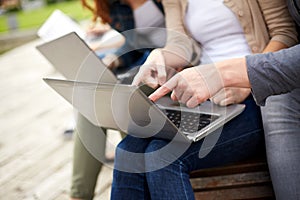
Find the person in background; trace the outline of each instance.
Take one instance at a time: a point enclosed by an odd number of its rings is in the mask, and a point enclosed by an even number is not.
[[[149,41],[148,45],[152,46],[161,47],[164,45],[165,41],[164,35],[160,35],[160,37],[155,37],[155,41],[151,36],[163,33],[160,31],[154,34],[143,34],[138,37],[136,37],[137,32],[134,30],[141,28],[161,28],[165,27],[162,5],[159,0],[151,1],[153,0],[126,0],[122,1],[116,0],[102,0],[94,1],[94,8],[89,5],[86,0],[82,0],[82,5],[92,11],[95,15],[93,19],[96,22],[99,16],[103,24],[108,24],[113,28],[124,35],[126,39],[125,44],[114,52],[109,52],[106,54],[102,55],[102,59],[111,69],[134,67],[134,64],[138,65],[142,64],[145,59],[149,53],[149,48],[142,47],[137,44],[141,39],[144,40]],[[88,31],[91,34],[101,34],[103,33],[103,29],[98,30],[96,25]],[[96,46],[92,48],[97,52],[97,48]]]
[[[100,18],[103,24],[108,24],[125,36],[125,44],[114,52],[105,53],[101,55],[104,63],[117,74],[128,70],[143,63],[149,53],[149,46],[153,48],[163,46],[165,42],[165,35],[163,31],[137,33],[134,31],[127,31],[137,28],[160,28],[165,26],[162,6],[159,1],[153,0],[126,0],[122,1],[114,0],[94,0],[94,6],[90,6],[85,0],[82,0],[83,6],[91,10],[94,15],[95,22]],[[105,161],[105,146],[106,136],[102,133],[106,133],[106,129],[94,125],[79,113],[78,117],[74,144],[73,161],[73,169],[70,195],[71,199],[92,199],[94,195],[94,191],[98,175],[102,166],[102,161]],[[137,47],[136,43],[139,39],[136,34],[141,34],[138,36],[149,43]],[[94,35],[97,30],[90,30]],[[126,79],[125,83],[131,83],[131,81]],[[97,51],[96,46],[93,50]],[[101,29],[100,33],[104,32]],[[155,35],[154,40],[153,39],[153,35]]]
[[[200,60],[201,64],[207,64],[232,58],[258,53],[276,51],[296,44],[297,38],[294,24],[287,10],[284,0],[254,1],[208,1],[210,2],[191,0],[163,0],[167,27],[173,30],[192,37],[180,37],[176,35],[168,35],[168,40],[166,47],[152,51],[147,60],[134,79],[133,84],[137,85],[142,82],[155,88],[165,83],[169,77],[169,67],[176,68],[196,63]],[[143,199],[194,199],[193,191],[189,179],[189,173],[194,170],[221,165],[243,160],[260,153],[264,144],[262,127],[260,123],[260,115],[258,107],[253,106],[255,103],[251,96],[249,88],[230,88],[220,92],[211,98],[213,102],[220,105],[226,105],[243,102],[246,106],[246,110],[240,115],[225,125],[217,142],[205,157],[201,157],[202,146],[207,138],[215,137],[215,132],[210,134],[206,139],[193,143],[178,158],[174,152],[165,152],[165,155],[157,155],[158,150],[165,149],[169,141],[155,138],[138,138],[128,135],[120,143],[116,151],[115,166],[112,189],[112,199],[132,199],[136,198]],[[185,88],[177,88],[172,91],[171,98],[184,102],[188,100],[195,101],[195,97],[190,95],[192,90]],[[135,153],[144,154],[144,162],[132,170],[124,162],[128,159],[136,163],[138,158]],[[197,73],[189,74],[188,83],[194,83]],[[199,60],[197,45],[194,40],[201,44],[202,55]],[[157,169],[154,165],[161,165],[166,164],[161,168]],[[178,148],[183,147],[178,143]]]

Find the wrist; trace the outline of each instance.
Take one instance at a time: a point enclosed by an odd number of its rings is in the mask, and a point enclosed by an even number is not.
[[[113,69],[118,68],[120,65],[120,59],[114,54],[107,54],[102,60],[103,63],[109,67],[107,68]]]
[[[216,63],[216,67],[220,77],[221,77],[222,83],[223,81],[223,87],[227,87],[232,86],[233,82],[232,84],[232,77],[230,69],[230,63],[226,61],[222,62]]]
[[[233,59],[217,63],[216,62],[217,68],[217,69],[223,81],[224,87],[250,87],[249,85],[249,81],[247,72],[246,59],[244,58],[235,58],[237,59]]]
[[[132,10],[134,10],[138,8],[144,4],[147,0],[127,0],[126,2],[128,3]]]

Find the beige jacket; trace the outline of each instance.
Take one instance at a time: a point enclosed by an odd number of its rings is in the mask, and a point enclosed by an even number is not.
[[[224,0],[224,4],[233,11],[239,20],[244,31],[246,39],[253,53],[261,53],[268,44],[270,40],[275,40],[281,42],[289,47],[295,45],[297,42],[297,33],[293,21],[288,12],[285,0]],[[163,50],[175,53],[183,57],[193,65],[197,64],[199,61],[199,57],[201,53],[199,46],[191,37],[187,37],[191,34],[185,29],[184,20],[188,2],[188,0],[163,0],[162,2],[164,6],[166,17],[166,25],[169,31],[166,45]]]

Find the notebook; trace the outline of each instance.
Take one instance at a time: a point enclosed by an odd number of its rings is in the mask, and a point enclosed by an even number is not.
[[[45,79],[43,80],[70,103],[84,116],[94,124],[99,126],[116,129],[141,137],[145,137],[154,136],[166,139],[171,139],[175,137],[187,141],[197,141],[220,127],[243,111],[246,106],[238,104],[225,107],[218,106],[208,101],[193,109],[191,109],[172,101],[169,97],[165,97],[154,103],[150,101],[147,96],[152,92],[145,86],[139,88],[130,85],[120,84],[117,78],[105,65],[80,37],[74,32],[68,34],[56,39],[36,47],[50,62],[59,71],[69,80]]]
[[[114,46],[120,46],[124,41],[123,36],[115,30],[111,29],[106,32],[101,36],[97,36],[87,35],[86,31],[82,29],[82,28],[77,22],[60,10],[56,9],[52,13],[42,25],[37,32],[37,34],[43,41],[48,42],[56,39],[65,35],[69,33],[74,32],[90,46],[100,46],[106,48],[110,48]]]
[[[78,23],[71,18],[60,10],[56,9],[51,14],[47,19],[42,25],[37,32],[37,35],[45,41],[50,41],[52,40],[60,37],[71,32],[76,32],[81,38],[85,39],[86,37],[86,33],[81,28]]]

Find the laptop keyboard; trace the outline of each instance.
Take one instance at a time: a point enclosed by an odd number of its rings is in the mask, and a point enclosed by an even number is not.
[[[167,116],[175,125],[180,130],[187,133],[193,133],[198,131],[202,129],[218,118],[218,116],[214,115],[207,114],[203,114],[188,112],[174,110],[170,110],[166,109],[165,111]]]

